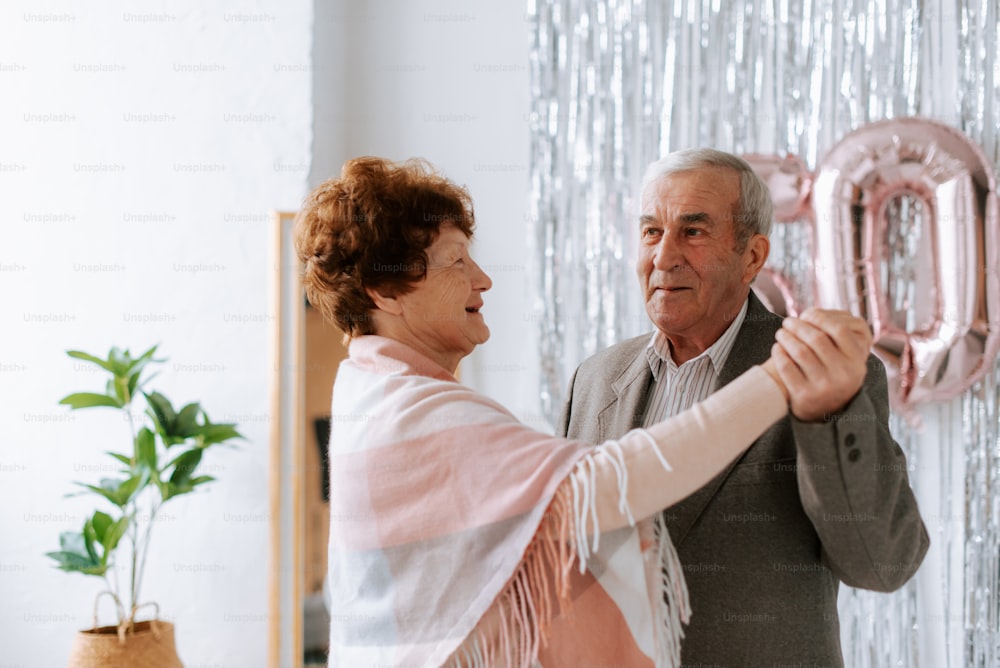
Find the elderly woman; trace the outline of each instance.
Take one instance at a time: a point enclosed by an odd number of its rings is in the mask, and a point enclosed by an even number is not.
[[[469,194],[419,161],[396,164],[373,157],[348,161],[340,177],[323,183],[307,198],[294,231],[309,301],[349,337],[349,357],[338,370],[332,404],[329,581],[332,598],[330,666],[574,666],[578,658],[632,666],[677,665],[682,624],[688,614],[682,571],[658,512],[707,483],[786,411],[787,396],[772,361],[755,368],[685,414],[598,446],[557,438],[526,427],[501,405],[455,381],[458,362],[488,338],[483,295],[493,283],[469,254],[475,219]],[[864,354],[859,356],[859,383],[864,374]]]

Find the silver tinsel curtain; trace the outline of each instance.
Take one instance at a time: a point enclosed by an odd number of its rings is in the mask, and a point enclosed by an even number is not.
[[[528,6],[532,21],[532,180],[533,262],[542,367],[540,398],[547,417],[556,420],[572,370],[587,356],[622,339],[650,330],[632,268],[636,239],[637,188],[645,165],[671,150],[693,146],[711,146],[739,154],[797,155],[811,170],[838,139],[869,121],[923,115],[960,129],[996,164],[1000,161],[1000,17],[996,0],[959,0],[947,3],[897,0],[533,0]],[[919,423],[894,418],[893,431],[908,454],[911,476],[932,540],[931,554],[907,586],[892,595],[842,589],[841,620],[846,664],[857,667],[1000,667],[1000,396],[1000,364],[959,398],[919,407]],[[810,226],[801,221],[775,225],[769,267],[789,278],[797,302],[810,304],[813,294]],[[912,212],[902,212],[889,264],[898,310],[915,309],[917,261],[906,231],[919,229]]]

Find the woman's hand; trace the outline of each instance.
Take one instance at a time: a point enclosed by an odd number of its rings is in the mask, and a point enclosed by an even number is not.
[[[786,318],[777,334],[770,361],[774,361],[774,368],[789,393],[791,413],[798,419],[807,422],[821,420],[842,410],[862,387],[867,371],[867,360],[872,342],[872,334],[866,322],[844,311],[826,310],[809,308],[798,318]]]

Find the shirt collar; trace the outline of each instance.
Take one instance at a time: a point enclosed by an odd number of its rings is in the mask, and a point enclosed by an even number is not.
[[[730,325],[712,345],[696,357],[684,364],[709,357],[715,374],[719,374],[731,351],[738,333],[745,319],[748,309],[749,300],[745,300],[739,312]],[[676,371],[678,367],[671,357],[668,338],[658,329],[652,336],[646,348],[646,356],[654,376],[658,380],[663,363],[671,372]]]

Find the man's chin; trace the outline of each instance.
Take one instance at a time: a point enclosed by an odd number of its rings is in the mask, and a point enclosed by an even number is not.
[[[686,318],[680,317],[676,309],[658,308],[654,309],[647,306],[646,312],[651,322],[660,329],[664,331],[679,331],[693,324],[694,318]]]

